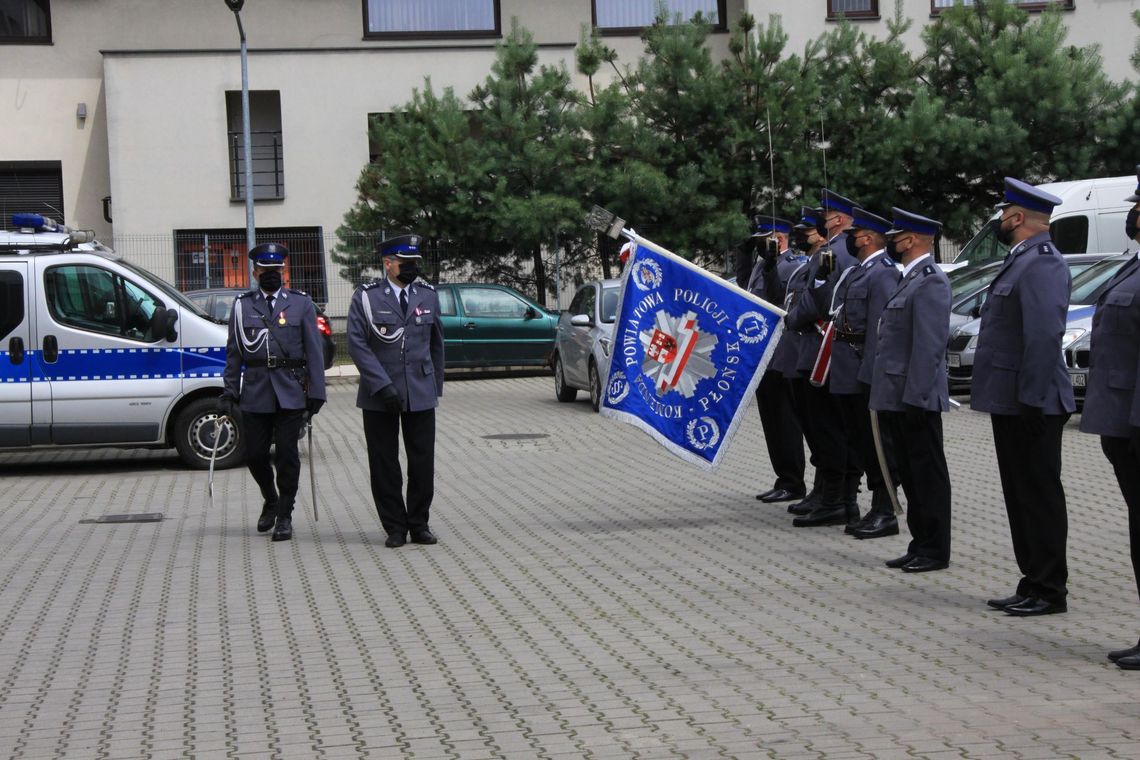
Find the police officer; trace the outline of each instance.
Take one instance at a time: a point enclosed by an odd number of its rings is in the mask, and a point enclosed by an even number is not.
[[[851,227],[848,231],[848,244],[853,246],[859,264],[844,272],[829,303],[818,303],[819,308],[831,314],[835,327],[828,386],[836,401],[847,437],[856,455],[857,467],[865,473],[868,488],[872,491],[872,509],[864,519],[848,526],[847,531],[858,538],[867,539],[898,534],[898,526],[891,499],[878,461],[868,408],[870,384],[875,359],[876,327],[885,304],[898,286],[899,274],[894,262],[885,252],[885,235],[892,225],[887,220],[858,206],[853,210]],[[893,449],[888,436],[882,439],[893,482],[898,482],[894,467]],[[819,297],[823,289],[811,289],[813,296]]]
[[[796,383],[796,390],[804,394],[807,426],[814,441],[816,464],[821,484],[820,493],[814,502],[805,501],[793,506],[792,511],[799,515],[793,522],[794,527],[803,527],[853,523],[860,517],[855,499],[858,488],[859,476],[838,408],[825,380],[817,386],[810,379],[819,357],[821,342],[821,328],[830,316],[820,303],[829,303],[836,284],[844,270],[858,263],[850,253],[846,230],[851,226],[855,202],[825,188],[822,201],[823,223],[821,232],[829,237],[827,245],[812,255],[800,275],[789,282],[790,309],[786,318],[787,327],[798,331],[801,337],[796,368],[806,378]],[[809,288],[820,292],[808,293]]]
[[[1032,616],[1066,612],[1067,572],[1066,558],[1067,514],[1061,478],[1061,444],[1063,428],[1076,405],[1061,349],[1071,285],[1069,269],[1049,235],[1050,213],[1061,199],[1014,178],[1006,178],[997,239],[1013,247],[989,289],[989,299],[983,308],[971,392],[973,409],[990,413],[996,454],[1015,554],[1022,576],[1013,595],[987,601],[990,606],[1016,616]]]
[[[791,410],[807,445],[814,472],[813,488],[801,501],[789,506],[789,511],[799,510],[804,503],[808,505],[804,512],[809,511],[818,501],[821,491],[821,485],[814,439],[807,423],[806,395],[801,386],[806,380],[797,367],[802,336],[798,331],[789,328],[785,331],[770,360],[769,369],[780,374],[784,379],[792,406]],[[781,305],[789,312],[797,294],[803,294],[807,276],[807,265],[810,257],[825,245],[826,240],[816,229],[822,218],[822,210],[802,206],[800,220],[793,228],[800,251],[805,254],[789,273],[787,281],[783,282],[780,277],[765,278],[763,297],[772,303]]]
[[[770,364],[757,388],[756,397],[770,460],[776,479],[774,486],[755,498],[767,503],[802,499],[805,495],[804,471],[805,467],[803,433],[795,413],[789,383],[785,376]],[[788,220],[772,217],[757,217],[753,236],[759,255],[749,275],[746,290],[775,304],[784,304],[789,276],[808,259],[790,248],[788,243],[792,225]]]
[[[434,544],[438,541],[429,528],[429,514],[434,492],[435,409],[442,394],[444,378],[444,346],[438,296],[433,287],[419,278],[422,238],[413,234],[388,239],[377,246],[386,277],[359,287],[353,295],[348,315],[347,338],[349,352],[360,373],[357,405],[362,411],[373,496],[389,549],[405,545],[409,535],[413,543]],[[398,454],[400,429],[404,437],[408,479],[406,499]]]
[[[257,524],[258,533],[273,530],[272,541],[283,541],[292,539],[291,518],[298,488],[300,468],[298,440],[307,415],[317,415],[326,400],[323,352],[315,308],[309,296],[301,291],[283,287],[282,274],[289,251],[278,242],[258,245],[249,252],[259,287],[236,297],[230,316],[223,390],[217,412],[236,418],[240,404],[245,461],[265,500]],[[272,466],[270,462],[271,444],[276,449]]]
[[[1140,370],[1140,260],[1134,255],[1115,274],[1098,300],[1093,318],[1089,375],[1080,427],[1081,431],[1101,435],[1101,449],[1112,465],[1127,508],[1132,567],[1140,591],[1140,398],[1137,381]],[[1137,192],[1126,199],[1136,205],[1127,213],[1125,233],[1132,241],[1140,241],[1140,178]],[[1140,642],[1135,646],[1109,653],[1107,657],[1123,669],[1140,670]]]
[[[934,239],[941,226],[940,222],[893,207],[893,226],[888,232],[892,247],[904,266],[902,280],[888,300],[879,320],[869,404],[893,445],[901,481],[907,500],[907,523],[912,537],[905,555],[886,562],[887,566],[911,573],[935,571],[948,567],[950,555],[951,487],[944,451],[941,414],[949,409],[945,354],[949,333],[951,290],[948,278],[936,264],[932,254]]]

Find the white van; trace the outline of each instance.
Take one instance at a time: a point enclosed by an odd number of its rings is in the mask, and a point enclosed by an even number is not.
[[[1125,250],[1129,243],[1124,232],[1124,223],[1127,212],[1134,205],[1123,200],[1134,193],[1137,187],[1137,176],[1129,175],[1120,177],[1080,180],[1042,184],[1037,187],[1061,198],[1062,203],[1053,209],[1050,228],[1053,241],[1061,252],[1067,254],[1094,253],[1117,253]],[[964,246],[952,264],[942,265],[947,271],[1001,259],[1008,253],[1008,247],[996,240],[996,231],[992,224],[987,224]],[[1001,216],[997,211],[991,218],[991,222]]]
[[[126,261],[95,241],[90,232],[78,232],[36,214],[13,215],[14,232],[0,231],[0,451],[46,447],[176,448],[183,461],[192,468],[207,468],[214,445],[215,403],[222,390],[227,326],[217,323],[162,279]],[[240,461],[240,431],[228,420],[218,435],[216,467],[233,466]]]

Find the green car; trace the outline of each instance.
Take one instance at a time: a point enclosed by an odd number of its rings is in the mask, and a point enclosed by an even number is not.
[[[478,368],[502,366],[546,366],[553,346],[558,316],[509,287],[491,284],[469,283],[442,283],[435,286],[439,297],[441,318],[445,341],[446,368]]]

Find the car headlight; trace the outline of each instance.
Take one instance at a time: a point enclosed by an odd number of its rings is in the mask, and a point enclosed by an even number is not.
[[[968,342],[965,348],[966,351],[975,350],[978,345],[979,335],[973,335]]]
[[[1066,348],[1086,334],[1087,330],[1082,328],[1072,328],[1065,331],[1062,340],[1062,348]]]
[[[1069,347],[1075,351],[1084,350],[1090,350],[1091,346],[1091,332],[1081,331],[1082,333]]]

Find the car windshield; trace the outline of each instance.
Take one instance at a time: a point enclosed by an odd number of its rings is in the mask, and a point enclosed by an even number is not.
[[[954,299],[967,295],[986,286],[995,278],[1000,267],[996,266],[984,266],[980,267],[972,267],[962,270],[960,274],[952,279],[951,286]]]
[[[1070,301],[1070,305],[1086,305],[1095,303],[1099,298],[1104,285],[1129,258],[1129,256],[1115,256],[1099,262],[1086,269],[1073,279]]]
[[[620,291],[620,287],[607,287],[602,289],[601,307],[600,312],[603,323],[613,323],[616,317],[616,313]]]

